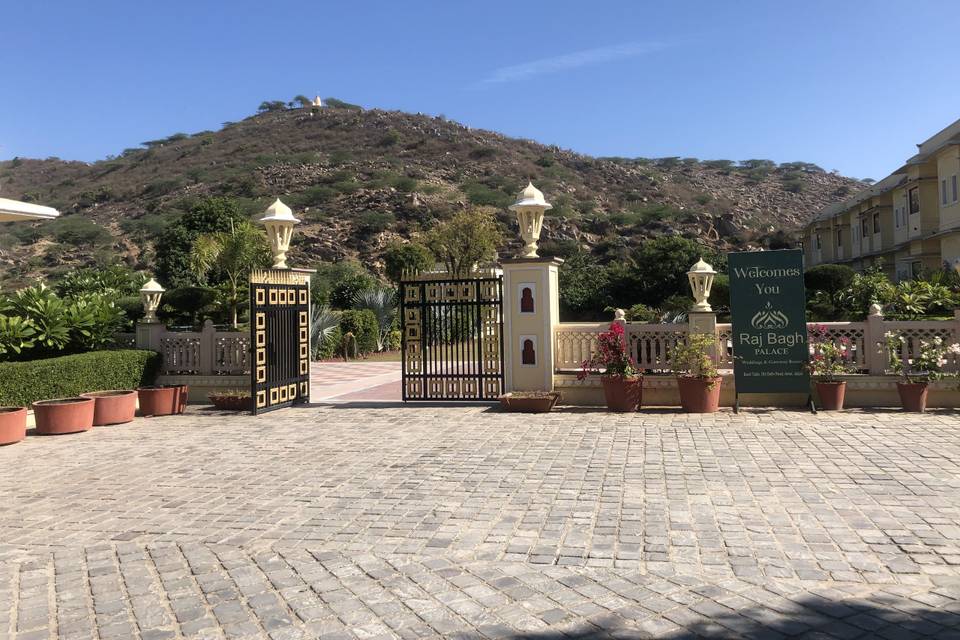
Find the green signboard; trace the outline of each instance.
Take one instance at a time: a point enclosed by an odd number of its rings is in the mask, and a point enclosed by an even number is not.
[[[803,258],[801,249],[769,251],[729,253],[728,260],[736,393],[810,392],[809,374],[806,367],[809,357],[805,316],[805,292],[803,274]]]

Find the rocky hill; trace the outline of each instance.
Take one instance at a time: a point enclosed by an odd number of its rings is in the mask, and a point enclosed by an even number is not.
[[[214,130],[153,140],[96,163],[22,159],[0,162],[0,195],[59,207],[64,217],[52,223],[11,223],[0,227],[0,280],[6,287],[76,266],[108,263],[118,256],[133,266],[149,269],[155,234],[202,196],[225,195],[237,198],[253,217],[279,195],[303,218],[290,258],[299,265],[354,256],[375,267],[384,245],[398,237],[409,238],[460,208],[474,204],[497,207],[504,225],[516,225],[505,208],[528,179],[532,179],[554,205],[545,224],[545,249],[568,252],[577,245],[612,259],[653,235],[680,234],[725,249],[784,241],[818,210],[864,185],[801,162],[777,165],[768,161],[701,161],[691,158],[595,158],[559,148],[467,127],[440,117],[361,109],[335,101],[338,106],[312,111],[304,108],[269,111]]]

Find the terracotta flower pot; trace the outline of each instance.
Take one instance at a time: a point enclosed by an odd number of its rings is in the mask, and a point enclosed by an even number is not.
[[[25,438],[26,428],[27,409],[24,407],[0,407],[0,445],[5,445],[15,443]]]
[[[105,390],[80,394],[82,397],[93,398],[95,403],[93,425],[97,426],[126,423],[132,421],[135,415],[137,400],[137,392],[133,390]]]
[[[80,432],[88,430],[93,426],[95,403],[93,398],[79,397],[38,401],[32,404],[34,411],[37,433],[43,435],[56,435]]]
[[[682,410],[688,413],[711,413],[718,411],[722,380],[720,376],[713,378],[704,378],[684,376],[677,376],[677,381]]]
[[[552,409],[561,396],[560,392],[512,392],[498,396],[502,407],[508,411],[514,412],[533,413],[547,413]]]
[[[898,382],[897,387],[903,409],[909,412],[924,412],[926,407],[928,392],[928,383],[924,382],[916,383],[910,383]]]
[[[142,387],[137,389],[141,415],[146,416],[154,416],[171,415],[178,412],[179,405],[179,387],[169,386],[171,387]]]
[[[185,385],[163,385],[167,388],[172,388],[176,390],[176,400],[175,398],[176,407],[174,413],[180,414],[184,413],[186,407],[189,394],[189,385],[183,384]]]
[[[821,404],[822,410],[829,411],[843,410],[845,396],[846,382],[842,381],[830,382],[817,381],[816,388]]]
[[[606,404],[609,411],[618,412],[633,412],[638,410],[642,402],[642,375],[630,378],[614,376],[602,376],[602,380]]]

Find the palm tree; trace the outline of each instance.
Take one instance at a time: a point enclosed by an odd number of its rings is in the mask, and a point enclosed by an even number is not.
[[[266,239],[262,231],[249,222],[231,222],[231,227],[229,231],[202,234],[195,239],[191,248],[190,261],[191,270],[201,283],[206,284],[211,274],[222,275],[227,288],[226,299],[231,314],[233,329],[238,327],[238,316],[237,311],[240,300],[241,286],[252,269],[268,266],[270,257],[270,250]]]
[[[323,305],[315,308],[314,307],[311,325],[311,341],[315,357],[319,354],[323,345],[332,337],[339,326],[340,321],[339,314],[335,313],[327,305]]]
[[[360,292],[356,297],[353,305],[358,309],[370,309],[376,317],[378,324],[377,349],[382,352],[389,343],[389,338],[397,312],[396,292],[392,289],[386,288],[379,288]]]

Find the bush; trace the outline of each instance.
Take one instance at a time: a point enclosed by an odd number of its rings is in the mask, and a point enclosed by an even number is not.
[[[10,322],[0,330],[0,359],[33,359],[94,350],[112,346],[115,335],[129,325],[125,313],[115,304],[116,292],[82,293],[72,297],[60,297],[51,289],[43,285],[24,288],[0,298],[0,312]]]
[[[172,326],[185,325],[195,326],[200,324],[202,315],[208,315],[213,312],[216,306],[218,293],[215,288],[199,286],[185,286],[172,289],[165,292],[161,300],[160,318]]]
[[[76,246],[91,246],[111,241],[111,235],[106,229],[95,223],[78,215],[74,215],[58,219],[51,224],[54,238],[59,242]]]
[[[825,264],[812,267],[806,270],[804,277],[806,289],[813,291],[824,291],[831,294],[837,293],[851,284],[856,273],[850,266],[836,264]]]
[[[356,231],[361,238],[367,238],[385,231],[394,223],[395,219],[393,214],[389,212],[377,211],[364,211],[359,215],[355,225]]]
[[[367,354],[376,351],[378,339],[379,326],[375,314],[369,309],[361,310],[347,310],[342,313],[340,323],[340,329],[343,335],[352,333],[356,341],[358,351],[362,354]]]
[[[653,323],[658,321],[658,312],[643,304],[635,304],[625,311],[625,319],[630,322],[647,323]]]
[[[330,334],[316,346],[314,359],[323,360],[332,358],[341,352],[341,348],[343,337],[343,333],[339,326],[333,328]]]
[[[141,350],[95,351],[94,352],[23,362],[0,363],[0,404],[7,406],[27,406],[34,401],[75,396],[83,392],[114,389],[130,389],[153,383],[159,369],[161,358],[156,352]]]
[[[393,282],[398,283],[405,272],[417,272],[424,271],[432,267],[435,262],[435,258],[428,248],[416,242],[403,243],[395,242],[388,245],[383,255],[386,274]]]
[[[359,293],[375,286],[376,280],[362,264],[355,260],[344,260],[337,262],[321,262],[316,265],[316,271],[311,280],[311,287],[312,305],[317,306],[328,305],[336,309],[343,309],[350,308]]]

